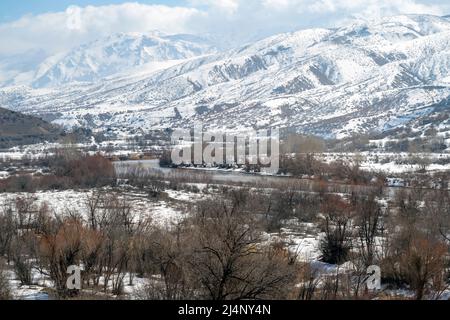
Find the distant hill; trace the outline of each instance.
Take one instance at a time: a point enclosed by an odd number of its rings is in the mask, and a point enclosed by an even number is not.
[[[0,108],[0,148],[9,148],[18,145],[31,144],[46,141],[53,141],[59,138],[62,133],[61,129],[39,118],[12,111],[2,108]]]

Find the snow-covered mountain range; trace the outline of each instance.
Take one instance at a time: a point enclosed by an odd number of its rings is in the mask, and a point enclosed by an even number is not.
[[[402,126],[416,126],[419,130],[430,123],[429,119],[438,118],[438,126],[450,126],[448,115],[450,108],[450,18],[425,15],[402,15],[370,22],[358,21],[346,27],[334,29],[313,29],[278,35],[226,52],[218,52],[205,40],[193,36],[135,35],[115,35],[78,48],[67,54],[46,59],[36,70],[26,85],[7,86],[0,89],[0,107],[39,115],[61,124],[130,131],[183,126],[191,126],[194,121],[201,121],[208,127],[239,131],[251,127],[257,128],[278,127],[329,137],[344,137],[356,133],[381,132]]]
[[[4,77],[2,86],[14,84],[25,84],[34,88],[55,87],[74,82],[92,83],[113,75],[124,72],[132,73],[136,67],[145,66],[146,70],[154,70],[168,67],[183,60],[215,52],[214,48],[207,40],[191,35],[166,35],[156,31],[147,34],[131,33],[122,33],[113,35],[76,48],[69,52],[47,57],[39,60],[36,56],[41,57],[45,54],[40,51],[36,52],[30,52],[15,58],[23,63],[17,68],[17,64],[11,63],[11,57],[0,63],[4,69],[15,70],[16,74],[11,77]],[[36,66],[36,61],[40,63]],[[29,72],[19,72],[25,70]],[[36,58],[30,61],[32,57]]]

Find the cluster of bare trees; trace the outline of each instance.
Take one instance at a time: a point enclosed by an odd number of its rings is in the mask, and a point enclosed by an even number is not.
[[[297,134],[290,134],[283,140],[281,145],[282,149],[281,150],[283,154],[294,154],[301,153],[305,154],[310,153],[320,153],[325,151],[326,147],[325,141],[318,137],[301,135]]]
[[[45,174],[37,174],[33,175],[25,173],[18,173],[0,181],[0,192],[34,192],[37,190],[45,190],[100,187],[112,184],[115,180],[115,172],[113,164],[107,159],[100,155],[86,155],[74,150],[58,151],[55,156],[50,156],[40,162],[48,172]]]
[[[191,205],[185,220],[163,227],[155,224],[149,217],[138,215],[123,193],[92,192],[86,197],[83,209],[52,213],[46,204],[37,205],[33,197],[20,197],[5,202],[0,208],[0,255],[24,285],[34,283],[33,274],[38,272],[52,280],[55,295],[62,298],[75,297],[81,292],[67,290],[66,284],[68,277],[67,268],[72,265],[82,266],[82,294],[109,296],[123,296],[125,286],[134,284],[137,277],[146,284],[135,294],[144,299],[211,299],[216,300],[265,299],[360,299],[373,297],[365,285],[367,266],[376,265],[381,266],[384,289],[406,288],[414,291],[416,299],[437,298],[447,289],[449,282],[450,196],[448,191],[416,189],[396,192],[396,196],[386,201],[377,190],[344,194],[303,190],[302,186],[286,183],[281,190],[263,188],[221,187],[214,196]],[[320,248],[322,261],[335,266],[337,270],[335,274],[324,274],[312,264],[300,261],[295,253],[282,241],[268,241],[267,233],[281,234],[281,228],[287,227],[292,220],[314,223],[321,232]],[[8,292],[4,276],[0,274],[0,292]],[[141,183],[137,175],[135,184]]]
[[[313,176],[319,179],[326,180],[334,179],[332,180],[342,181],[353,184],[369,184],[375,177],[384,184],[384,178],[379,174],[372,173],[361,170],[358,159],[353,163],[348,163],[339,160],[329,163],[319,160],[315,154],[311,153],[305,154],[285,155],[281,157],[280,168],[280,173],[289,174],[300,177],[305,176]]]
[[[386,206],[382,206],[374,195],[362,196],[352,195],[349,200],[338,196],[327,196],[321,210],[322,215],[321,224],[324,235],[321,245],[322,257],[323,261],[335,264],[346,262],[351,262],[355,270],[364,271],[369,265],[379,265],[382,271],[383,281],[388,288],[407,288],[413,291],[416,299],[431,298],[438,298],[449,286],[449,243],[448,238],[449,232],[448,225],[450,216],[448,211],[449,195],[448,191],[428,192],[413,189],[406,191],[399,191],[394,200]]]
[[[6,202],[0,211],[0,253],[14,269],[16,275],[23,285],[33,284],[32,270],[37,270],[43,275],[48,277],[53,281],[56,296],[66,297],[75,294],[68,291],[66,284],[68,276],[67,268],[72,265],[82,266],[85,270],[83,280],[86,286],[106,292],[110,291],[118,296],[122,291],[126,274],[133,270],[132,260],[135,253],[135,243],[140,234],[148,231],[149,220],[138,218],[127,201],[115,194],[109,195],[95,193],[86,200],[87,215],[83,216],[72,210],[68,209],[64,212],[52,214],[46,205],[37,206],[32,198],[18,198],[13,201]]]
[[[70,210],[53,216],[46,205],[36,206],[32,199],[17,199],[3,206],[1,214],[1,254],[6,257],[23,285],[33,284],[32,270],[36,270],[53,281],[56,296],[63,298],[76,296],[79,292],[70,291],[66,286],[68,277],[67,268],[72,265],[83,266],[83,292],[101,292],[106,294],[120,296],[126,283],[131,285],[136,276],[148,279],[148,285],[140,293],[142,297],[154,299],[252,299],[286,297],[295,269],[282,248],[263,244],[259,224],[248,210],[248,203],[240,192],[235,192],[222,201],[200,203],[190,219],[166,229],[157,227],[147,218],[137,216],[127,201],[122,196],[94,193],[86,199],[86,212],[82,215]]]
[[[431,295],[437,297],[448,287],[449,246],[447,226],[450,220],[448,207],[450,203],[448,191],[439,191],[427,192],[417,189],[409,192],[399,192],[389,213],[389,219],[387,225],[387,234],[381,264],[387,276],[397,285],[407,284],[414,292],[418,300]]]
[[[255,216],[250,214],[246,196],[238,192],[230,192],[224,200],[210,201],[199,203],[192,217],[188,219],[165,235],[156,237],[148,251],[148,258],[152,263],[146,264],[156,269],[162,277],[162,281],[152,282],[143,293],[145,298],[170,299],[199,299],[222,300],[261,299],[287,298],[289,290],[292,286],[296,269],[283,248],[264,243],[261,238],[262,228],[260,221],[255,220]]]
[[[332,276],[325,277],[309,265],[296,266],[301,290],[292,297],[304,299],[313,299],[364,298],[370,297],[364,282],[367,277],[366,271],[369,266],[376,265],[380,266],[382,271],[382,280],[385,289],[394,289],[403,288],[413,290],[416,299],[437,298],[449,287],[450,196],[448,190],[408,189],[398,189],[394,197],[386,199],[376,188],[362,192],[354,191],[348,194],[335,194],[327,192],[306,192],[293,185],[285,184],[283,191],[272,190],[268,193],[262,190],[251,192],[240,188],[241,203],[246,203],[247,211],[264,218],[259,220],[267,232],[276,232],[293,218],[301,221],[315,222],[322,232],[320,244],[321,260],[333,265],[345,265],[345,269]]]

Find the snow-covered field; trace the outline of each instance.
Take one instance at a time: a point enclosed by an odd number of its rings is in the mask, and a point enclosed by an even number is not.
[[[329,153],[317,154],[318,158],[328,163],[335,161],[342,161],[346,163],[358,163],[363,170],[395,174],[419,171],[422,167],[421,162],[425,163],[425,170],[430,172],[435,171],[445,171],[450,170],[450,153],[415,153],[417,154],[407,153],[379,152],[362,152],[360,153]],[[445,164],[438,164],[443,162],[448,162]]]
[[[183,218],[184,213],[180,202],[188,199],[192,199],[199,196],[196,194],[192,195],[188,193],[174,192],[168,192],[169,198],[177,201],[166,201],[150,199],[146,194],[129,192],[119,196],[126,198],[129,202],[132,208],[139,217],[150,217],[154,223],[161,226],[167,226],[178,221]],[[69,190],[64,191],[40,191],[32,194],[28,193],[0,193],[0,205],[14,200],[18,197],[29,198],[33,199],[35,207],[39,207],[45,203],[53,214],[64,215],[78,213],[85,217],[87,209],[86,202],[94,191],[90,190],[81,191]],[[102,190],[105,192],[114,192],[111,190]]]

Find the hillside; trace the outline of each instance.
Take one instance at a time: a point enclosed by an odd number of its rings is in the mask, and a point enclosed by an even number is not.
[[[57,139],[61,133],[62,130],[36,117],[30,116],[0,108],[0,148],[7,148],[18,145],[29,144],[46,141],[51,141]]]

